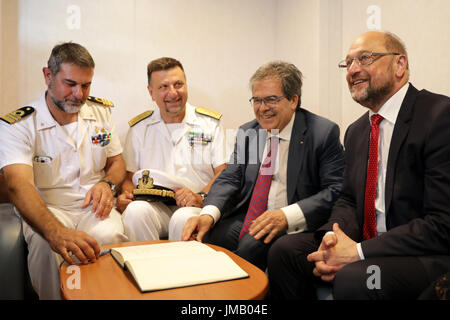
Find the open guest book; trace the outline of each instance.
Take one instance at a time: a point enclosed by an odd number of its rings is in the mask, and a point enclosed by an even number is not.
[[[250,276],[236,264],[226,253],[218,251],[202,243],[195,241],[178,241],[159,244],[154,244],[112,248],[111,254],[121,267],[129,270],[136,282],[142,292],[174,288],[230,280],[244,278]]]

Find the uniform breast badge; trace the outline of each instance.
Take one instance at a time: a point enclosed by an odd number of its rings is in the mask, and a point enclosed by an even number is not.
[[[99,145],[102,147],[104,147],[110,143],[111,139],[111,133],[106,131],[105,128],[101,128],[95,127],[96,134],[95,132],[95,134],[91,136],[92,143],[95,145]]]
[[[212,135],[210,134],[206,134],[203,132],[199,132],[189,131],[187,137],[188,141],[191,147],[193,147],[194,144],[206,145],[212,141]]]
[[[153,184],[154,179],[150,177],[150,171],[145,169],[142,173],[142,177],[138,179],[138,183],[137,188],[133,190],[134,200],[142,200],[150,202],[157,202],[161,201],[169,205],[176,205],[174,190],[160,186],[158,186]]]

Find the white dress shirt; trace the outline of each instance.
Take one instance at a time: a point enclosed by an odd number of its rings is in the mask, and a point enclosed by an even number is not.
[[[380,122],[379,129],[378,164],[377,191],[375,201],[375,206],[377,218],[377,234],[379,235],[387,231],[386,225],[385,206],[385,187],[387,164],[392,136],[397,117],[402,103],[406,95],[409,85],[404,85],[401,89],[394,94],[381,108],[378,112],[384,119]],[[359,242],[357,248],[361,259],[365,259]],[[369,118],[376,113],[369,110]]]

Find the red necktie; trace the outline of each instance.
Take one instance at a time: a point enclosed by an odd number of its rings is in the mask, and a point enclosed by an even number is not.
[[[378,151],[379,129],[379,125],[383,118],[383,117],[375,113],[371,118],[372,125],[371,126],[371,130],[369,150],[369,157],[366,183],[364,209],[363,238],[365,240],[372,238],[377,236],[376,221],[376,216],[375,201],[377,188],[378,170]]]
[[[247,234],[251,224],[257,217],[267,210],[268,196],[271,184],[275,166],[278,146],[279,141],[278,138],[272,137],[270,144],[270,150],[268,153],[266,158],[261,166],[253,191],[249,206],[239,237],[239,241]]]

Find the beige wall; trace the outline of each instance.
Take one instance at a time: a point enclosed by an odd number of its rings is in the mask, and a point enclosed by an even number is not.
[[[174,56],[184,64],[188,80],[190,102],[222,112],[225,127],[234,128],[253,118],[248,99],[251,95],[248,86],[248,79],[258,66],[272,59],[283,59],[295,63],[304,74],[303,106],[340,124],[342,131],[365,110],[350,99],[345,81],[345,72],[337,68],[338,61],[342,59],[354,38],[363,32],[375,27],[395,32],[404,40],[409,50],[411,65],[411,81],[418,87],[450,95],[448,83],[450,68],[448,35],[450,31],[450,0],[196,0],[1,0],[0,21],[2,29],[0,47],[1,72],[0,87],[0,114],[8,112],[39,97],[45,87],[41,71],[47,60],[51,49],[56,43],[71,40],[86,45],[97,63],[91,94],[112,100],[116,105],[114,114],[121,137],[126,133],[128,119],[148,108],[154,108],[146,89],[146,65],[150,60],[163,56]]]
[[[450,88],[448,80],[450,76],[450,61],[447,57],[450,47],[449,37],[450,31],[450,1],[445,0],[343,0],[343,19],[342,32],[343,36],[342,57],[344,57],[353,40],[363,31],[368,30],[367,26],[378,19],[370,19],[374,14],[367,14],[367,9],[373,5],[377,6],[380,11],[380,19],[381,29],[393,32],[399,36],[405,43],[408,51],[410,64],[410,81],[419,89],[425,89],[450,96]],[[349,95],[346,83],[342,81],[342,127],[346,128],[355,118],[364,112],[363,108],[354,102]]]

